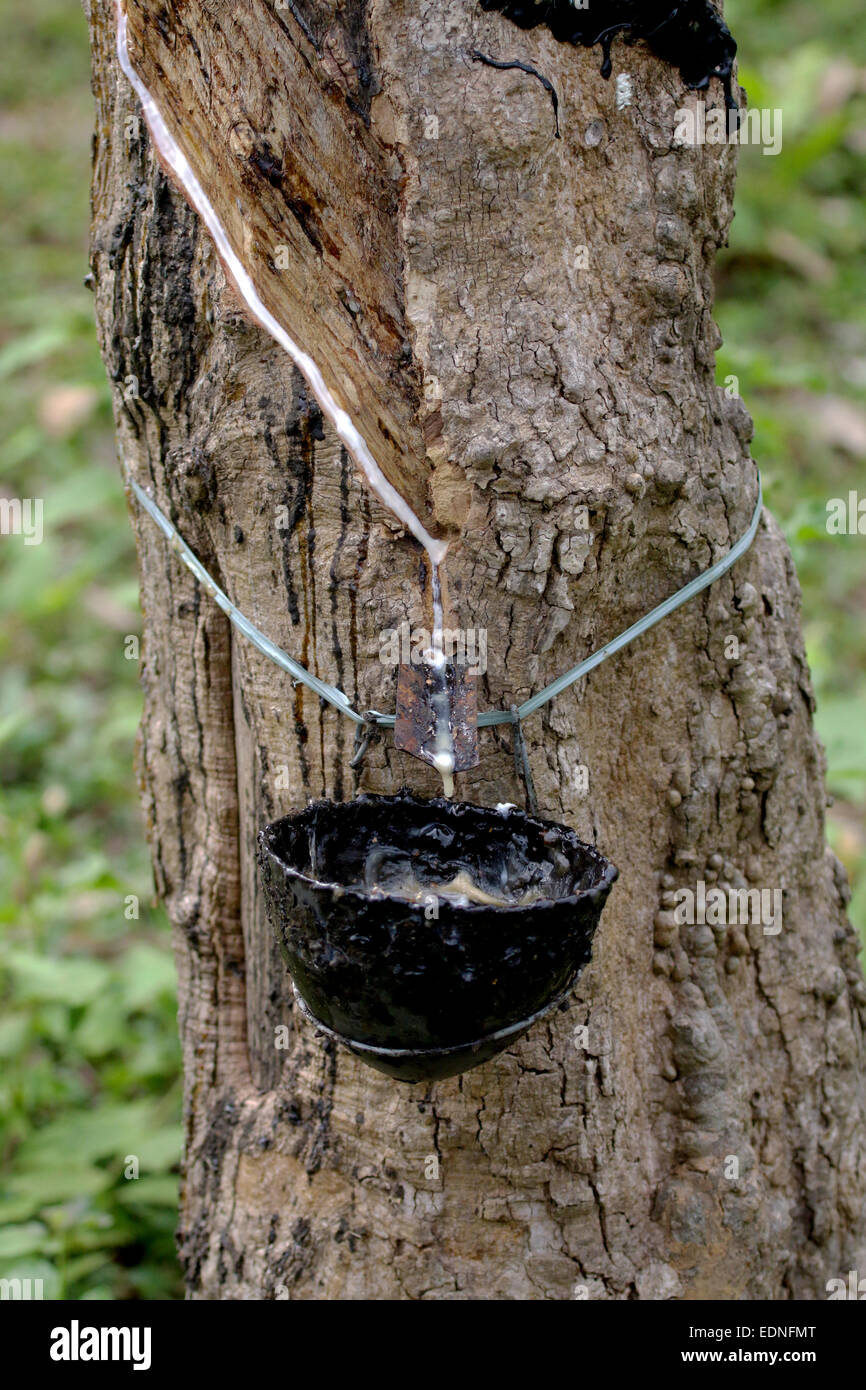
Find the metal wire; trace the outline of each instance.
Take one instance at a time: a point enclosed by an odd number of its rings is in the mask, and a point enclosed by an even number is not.
[[[360,763],[369,741],[365,726],[394,727],[395,715],[372,710],[362,713],[356,710],[343,692],[309,672],[269,639],[240,612],[214,580],[182,538],[176,528],[146,491],[127,473],[127,481],[135,496],[166,537],[179,557],[234,625],[265,655],[297,681],[301,682],[360,726],[357,732],[355,755]],[[761,478],[758,472],[758,495],[750,526],[726,555],[616,637],[519,706],[502,711],[484,711],[478,717],[479,728],[512,723],[518,732],[520,723],[613,655],[721,577],[751,546],[760,524],[763,502]]]

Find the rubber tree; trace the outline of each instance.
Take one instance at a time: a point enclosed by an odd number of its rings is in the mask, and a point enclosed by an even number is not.
[[[353,727],[240,639],[134,503],[144,620],[139,778],[158,892],[174,925],[186,1086],[180,1253],[193,1299],[613,1299],[825,1297],[826,1280],[864,1265],[864,990],[842,868],[825,846],[823,776],[792,561],[778,526],[766,511],[751,551],[722,580],[524,724],[541,815],[571,824],[621,868],[575,1001],[487,1065],[434,1085],[395,1084],[321,1039],[298,1013],[263,910],[254,855],[258,828],[314,797],[349,798],[364,790],[436,794],[436,773],[380,737],[353,771]],[[129,52],[269,304],[322,369],[391,478],[449,550],[446,577],[449,622],[488,633],[480,708],[508,708],[580,660],[721,556],[747,528],[758,495],[749,416],[733,384],[714,381],[713,261],[731,223],[736,147],[676,141],[677,110],[725,103],[719,81],[698,93],[647,43],[613,43],[620,85],[601,76],[599,49],[559,42],[544,23],[527,30],[473,0],[245,0],[231,4],[129,0]],[[197,217],[159,164],[135,97],[116,64],[114,4],[89,0],[95,101],[92,260],[101,348],[114,391],[120,454],[234,601],[270,637],[364,708],[393,709],[396,671],[380,659],[384,630],[429,624],[422,550],[370,493],[285,354],[248,317]],[[782,929],[678,923],[673,907],[700,884],[781,891]],[[462,800],[523,802],[508,727],[480,731],[481,766],[457,778]]]

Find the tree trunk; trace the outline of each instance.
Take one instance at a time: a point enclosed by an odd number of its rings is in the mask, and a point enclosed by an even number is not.
[[[145,622],[139,772],[158,889],[175,927],[186,1078],[186,1132],[180,1248],[191,1298],[822,1298],[826,1281],[864,1263],[864,989],[841,866],[824,847],[824,791],[792,559],[766,512],[751,552],[715,585],[525,723],[540,814],[571,824],[621,868],[575,1001],[485,1066],[431,1086],[393,1083],[321,1039],[299,1014],[264,912],[254,856],[257,829],[312,797],[349,798],[361,790],[436,793],[436,773],[380,737],[353,772],[351,725],[238,637],[135,504]],[[747,528],[757,491],[743,404],[714,384],[713,260],[731,221],[734,149],[674,144],[675,109],[696,101],[677,71],[641,44],[613,49],[634,90],[626,106],[599,73],[599,51],[558,43],[544,26],[526,32],[472,0],[283,0],[283,4],[131,0],[130,53],[273,310],[321,368],[393,480],[448,549],[449,626],[487,629],[489,656],[479,707],[507,709],[574,664],[720,557]],[[115,62],[113,3],[91,0],[96,125],[92,245],[99,325],[123,457],[239,607],[270,637],[363,708],[394,709],[395,670],[378,660],[382,630],[428,624],[422,551],[371,494],[284,352],[247,317],[198,219],[158,164],[135,97]],[[673,893],[699,884],[783,890],[783,930],[674,924]],[[480,730],[481,766],[458,777],[458,797],[481,803],[522,800],[507,728]],[[551,94],[533,74],[475,61],[472,52],[533,65],[556,89],[562,138],[555,138]]]

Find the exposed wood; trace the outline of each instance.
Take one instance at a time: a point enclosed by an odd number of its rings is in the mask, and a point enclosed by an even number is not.
[[[418,418],[419,380],[411,368],[411,341],[405,317],[401,258],[397,235],[398,187],[385,150],[370,136],[363,112],[322,64],[287,6],[182,2],[166,6],[133,0],[128,9],[130,57],[147,87],[160,93],[160,109],[211,200],[267,307],[319,364],[333,393],[352,417],[387,476],[422,514],[427,506],[423,442]],[[260,49],[255,81],[250,81],[247,58],[257,45]]]

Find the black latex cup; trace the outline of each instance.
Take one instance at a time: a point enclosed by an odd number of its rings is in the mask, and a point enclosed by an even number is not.
[[[440,799],[419,800],[406,793],[396,796],[363,796],[345,803],[321,801],[264,828],[259,837],[259,856],[269,913],[304,1012],[317,1025],[377,1069],[402,1080],[415,1081],[456,1074],[495,1055],[566,997],[590,957],[593,936],[617,869],[569,828],[533,818],[514,808],[500,810]],[[549,895],[520,906],[457,905],[441,898],[415,904],[363,886],[369,852],[381,846],[409,854],[420,879],[445,884],[462,868],[484,887],[503,883],[503,867],[513,887],[543,883]]]

